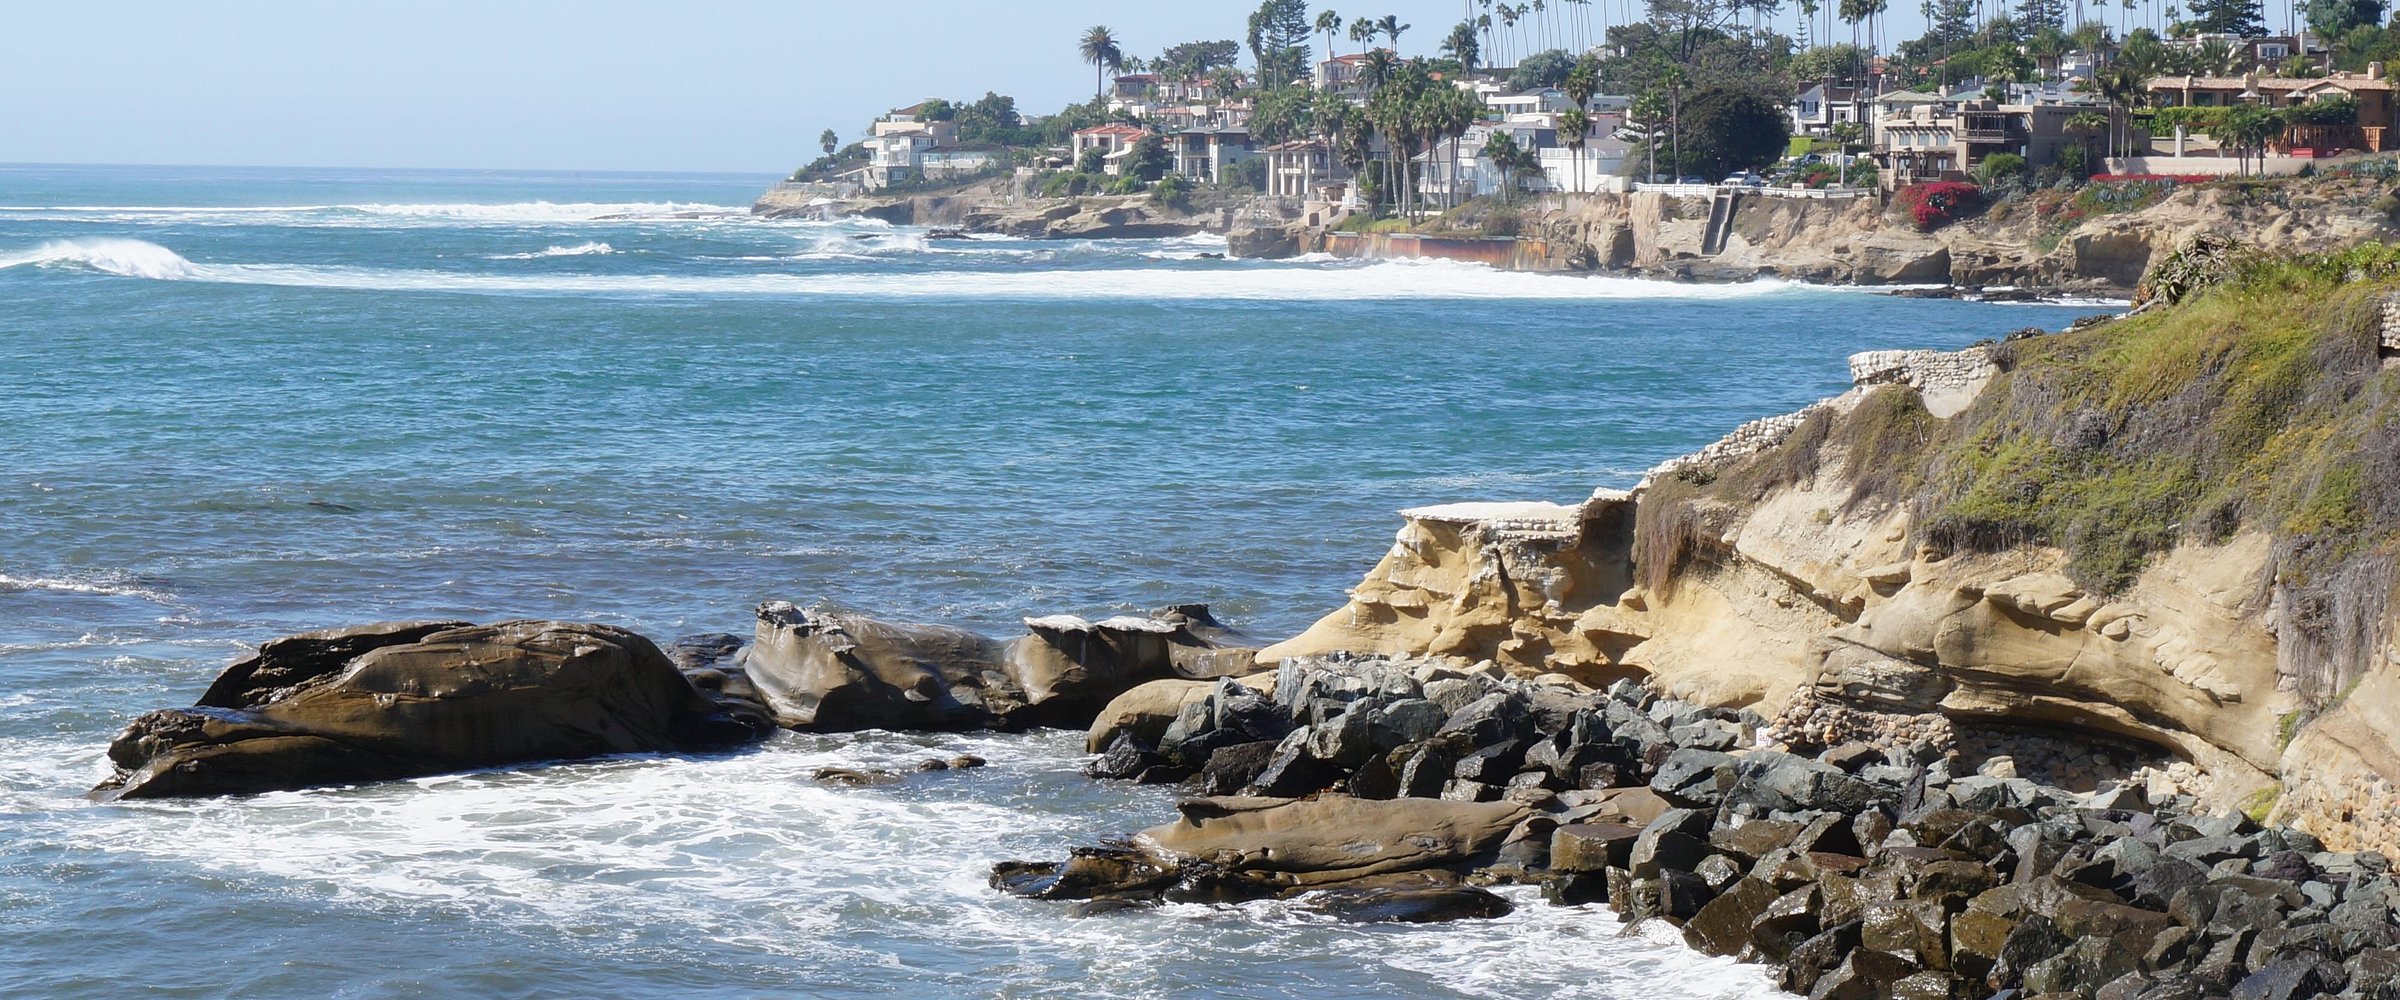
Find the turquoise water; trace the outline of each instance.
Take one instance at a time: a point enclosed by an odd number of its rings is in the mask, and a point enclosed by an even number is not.
[[[657,636],[744,630],[761,599],[826,600],[883,615],[1007,631],[1029,613],[1101,614],[1188,599],[1266,637],[1291,633],[1330,609],[1387,545],[1400,507],[1465,499],[1576,499],[1762,414],[1787,411],[1843,388],[1851,351],[1951,346],[2092,310],[1899,299],[1770,283],[1733,287],[1498,273],[1462,264],[1207,260],[1222,241],[940,241],[876,223],[753,220],[743,208],[765,181],[749,177],[0,166],[0,938],[0,996],[117,996],[137,982],[164,996],[672,995],[677,996],[1745,996],[1765,989],[1756,972],[1617,937],[1604,916],[1532,906],[1494,924],[1432,930],[1332,927],[1270,904],[1082,920],[982,889],[985,866],[1164,819],[1166,796],[1077,778],[1072,736],[783,738],[755,752],[700,760],[627,759],[225,802],[103,806],[83,802],[113,731],[144,708],[186,703],[245,645],[292,630],[396,617],[561,617],[622,623]],[[819,764],[914,760],[928,748],[985,752],[997,766],[886,789],[828,791],[802,779]]]

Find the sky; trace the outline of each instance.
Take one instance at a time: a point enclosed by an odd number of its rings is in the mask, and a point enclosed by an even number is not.
[[[718,171],[784,173],[818,154],[816,138],[825,127],[852,138],[878,113],[931,95],[973,99],[990,89],[1017,96],[1021,110],[1047,112],[1091,94],[1094,75],[1075,50],[1083,29],[1105,23],[1131,54],[1151,55],[1175,42],[1240,37],[1255,0],[1056,2],[945,0],[678,0],[474,0],[147,3],[6,1],[0,11],[0,162]],[[1401,36],[1403,52],[1430,48],[1460,17],[1462,0],[1379,0],[1376,11],[1418,26]]]
[[[651,0],[423,0],[376,2],[228,0],[199,4],[4,0],[0,13],[0,162],[717,171],[784,174],[814,156],[821,129],[854,138],[877,113],[932,95],[969,100],[991,90],[1015,96],[1024,112],[1047,112],[1090,95],[1094,75],[1075,50],[1084,28],[1105,23],[1131,54],[1149,56],[1178,41],[1239,38],[1255,0],[1056,2],[1052,0]],[[1414,27],[1400,38],[1403,55],[1431,54],[1468,0],[1367,0],[1322,0],[1346,17],[1396,15]],[[1886,38],[1909,37],[1919,29],[1914,3],[1896,0]],[[1593,10],[1622,21],[1631,0],[1599,0]]]

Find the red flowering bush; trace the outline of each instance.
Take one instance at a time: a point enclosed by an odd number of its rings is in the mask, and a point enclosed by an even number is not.
[[[1899,192],[1901,204],[1908,212],[1920,230],[1929,232],[1971,213],[1982,204],[1982,190],[1974,184],[1959,182],[1933,182],[1905,186]]]

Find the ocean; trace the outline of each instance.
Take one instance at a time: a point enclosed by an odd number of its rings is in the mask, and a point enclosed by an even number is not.
[[[1764,971],[1620,933],[1606,909],[1524,905],[1506,919],[1429,927],[1340,925],[1276,902],[1081,917],[985,888],[992,861],[1042,856],[1169,819],[1173,792],[1083,779],[1080,733],[785,735],[745,753],[683,758],[637,756],[220,801],[94,804],[81,794],[107,772],[104,745],[135,714],[190,702],[234,656],[285,632],[384,619],[548,617],[621,623],[655,637],[748,630],[755,604],[777,598],[1014,634],[1027,614],[1110,614],[1194,600],[1255,635],[1288,636],[1331,609],[1388,545],[1401,507],[1462,500],[1576,500],[1761,415],[1789,411],[1847,386],[1846,354],[1885,347],[1951,348],[2032,325],[2055,329],[2097,308],[1914,300],[1775,282],[1728,286],[1506,273],[1455,263],[1219,260],[1224,241],[929,240],[923,230],[859,221],[755,220],[745,206],[768,179],[745,176],[0,165],[0,941],[0,997],[1445,997],[1728,998],[1774,995]],[[897,765],[964,751],[993,765],[857,790],[808,781],[815,767]]]

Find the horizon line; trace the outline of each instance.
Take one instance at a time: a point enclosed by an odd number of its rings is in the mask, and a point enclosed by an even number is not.
[[[203,163],[68,161],[0,161],[0,170],[39,168],[131,168],[263,170],[371,170],[461,173],[492,173],[555,174],[560,173],[650,175],[670,174],[739,177],[761,176],[779,178],[790,175],[788,170],[759,170],[636,168],[403,166],[385,165],[329,164]]]

